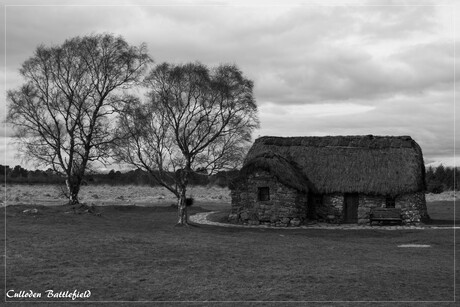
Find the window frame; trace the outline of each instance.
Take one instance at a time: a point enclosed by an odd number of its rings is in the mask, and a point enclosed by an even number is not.
[[[257,200],[260,201],[270,201],[270,188],[266,186],[262,187],[258,187]]]
[[[387,196],[385,200],[385,208],[396,208],[396,197]]]

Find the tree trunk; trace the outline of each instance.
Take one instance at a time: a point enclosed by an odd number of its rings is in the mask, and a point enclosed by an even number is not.
[[[176,225],[177,226],[188,226],[188,217],[186,203],[186,189],[184,186],[181,190],[180,196],[178,204],[178,221]]]
[[[75,205],[79,204],[78,195],[79,193],[81,180],[78,180],[78,178],[75,182],[73,179],[66,179],[66,184],[69,195],[69,205],[75,206]]]

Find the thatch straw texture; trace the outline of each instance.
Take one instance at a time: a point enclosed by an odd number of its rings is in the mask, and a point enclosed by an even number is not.
[[[259,170],[266,171],[278,179],[278,181],[286,186],[291,187],[300,191],[307,192],[311,185],[305,177],[302,172],[295,164],[278,155],[269,152],[253,158],[244,165],[239,174],[232,182],[230,187],[233,189],[235,187],[239,184],[244,183],[248,175]]]
[[[410,136],[370,136],[338,136],[316,137],[262,137],[256,140],[249,152],[243,169],[257,159],[259,164],[264,162],[259,161],[260,157],[268,154],[282,156],[290,163],[294,163],[311,184],[313,189],[321,193],[332,193],[336,192],[347,193],[359,193],[389,195],[395,195],[425,190],[425,171],[421,147]],[[288,177],[294,177],[290,169]],[[271,164],[271,168],[279,168],[276,166]]]

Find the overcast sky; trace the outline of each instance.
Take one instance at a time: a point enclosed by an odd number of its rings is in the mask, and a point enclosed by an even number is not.
[[[453,1],[383,1],[335,2],[322,1],[320,5],[304,1],[265,2],[247,1],[180,1],[124,1],[96,2],[102,6],[94,6],[96,1],[6,1],[1,17],[6,30],[5,47],[1,49],[5,74],[0,75],[1,85],[7,89],[17,88],[23,81],[17,72],[21,64],[32,55],[38,44],[54,45],[74,36],[105,32],[121,35],[131,44],[138,45],[144,41],[156,63],[165,62],[182,63],[196,60],[210,66],[226,63],[236,63],[247,77],[254,80],[261,127],[254,136],[272,135],[276,136],[375,135],[410,135],[421,145],[426,163],[438,160],[453,166],[455,145],[460,154],[459,142],[454,140],[455,126],[454,74],[455,70],[455,40],[460,32],[460,26]],[[26,164],[18,158],[15,148],[11,143],[11,128],[2,123],[1,132],[0,153],[7,165]],[[0,108],[3,121],[6,112],[5,103],[2,98]],[[54,3],[67,4],[78,3],[79,6],[49,6]],[[110,3],[122,6],[103,6]],[[48,6],[27,6],[27,4],[43,5]]]

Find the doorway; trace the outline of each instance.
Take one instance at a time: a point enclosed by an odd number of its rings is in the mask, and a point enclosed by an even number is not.
[[[317,218],[317,212],[316,214],[317,208],[322,208],[323,199],[322,195],[315,194],[309,193],[308,197],[307,206],[307,218],[311,220],[316,220]]]
[[[344,196],[344,210],[343,208],[344,216],[344,222],[347,223],[357,223],[358,221],[358,213],[359,199],[359,195],[356,193],[346,193]]]

